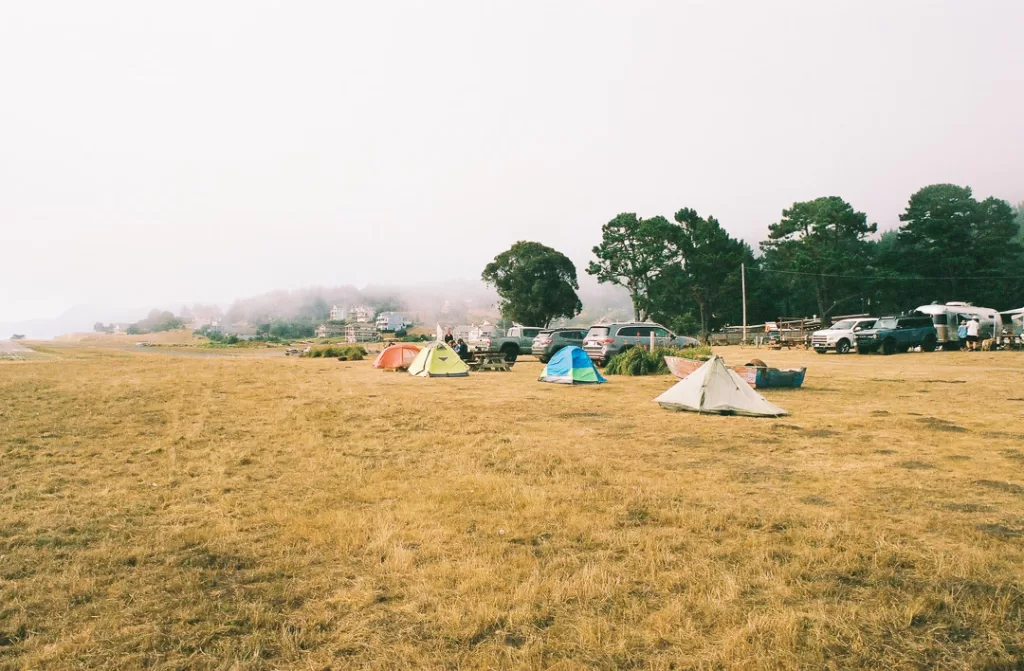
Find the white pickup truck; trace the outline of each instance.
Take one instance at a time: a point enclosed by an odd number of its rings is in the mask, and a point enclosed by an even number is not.
[[[514,362],[521,353],[530,353],[534,339],[543,329],[539,327],[529,327],[517,325],[507,330],[506,335],[492,337],[484,336],[477,340],[473,340],[468,343],[471,350],[475,352],[501,352],[507,361]]]
[[[845,354],[851,351],[856,342],[855,331],[868,328],[875,323],[876,318],[870,317],[860,317],[840,320],[827,329],[817,331],[812,334],[811,343],[815,351],[822,355],[832,349],[838,354]]]

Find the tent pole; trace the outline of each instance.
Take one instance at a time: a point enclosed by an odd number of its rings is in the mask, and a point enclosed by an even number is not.
[[[745,263],[741,263],[741,274],[742,296],[742,311],[743,321],[742,344],[747,344],[747,320],[746,297],[745,267]]]

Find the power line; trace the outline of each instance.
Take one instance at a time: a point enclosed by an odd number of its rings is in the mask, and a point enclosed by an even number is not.
[[[803,276],[835,278],[840,279],[863,280],[922,281],[971,281],[994,280],[1024,280],[1024,276],[987,276],[965,277],[944,277],[890,276],[869,275],[865,276],[830,274],[761,268],[754,272],[762,272]]]

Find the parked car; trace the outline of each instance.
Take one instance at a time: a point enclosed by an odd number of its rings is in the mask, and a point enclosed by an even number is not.
[[[287,348],[284,352],[285,355],[288,356],[294,355],[297,356],[301,354],[300,350],[296,348]]]
[[[655,345],[665,347],[690,347],[699,345],[699,340],[685,336],[678,336],[662,325],[648,322],[629,322],[592,326],[586,335],[583,345],[583,349],[591,360],[603,366],[614,356],[638,345],[648,345],[651,334],[655,335]]]
[[[856,344],[856,336],[859,331],[865,328],[869,328],[878,320],[872,316],[865,318],[858,318],[844,319],[835,323],[827,329],[816,331],[811,335],[811,344],[815,351],[822,354],[832,350],[839,354],[847,354]]]
[[[857,333],[857,348],[859,354],[867,354],[879,351],[887,355],[899,352],[905,352],[914,347],[920,346],[923,351],[930,352],[935,350],[937,345],[937,333],[930,315],[913,314],[909,315],[881,317],[869,328],[863,329]]]
[[[585,329],[569,328],[562,328],[542,331],[533,341],[531,351],[543,363],[547,363],[553,355],[566,346],[574,345],[582,348],[584,338],[587,332]]]
[[[544,329],[537,327],[531,327],[516,325],[508,330],[504,336],[496,337],[485,336],[467,343],[471,350],[478,353],[493,352],[501,352],[505,357],[506,361],[514,362],[521,353],[529,353],[532,349],[533,341]]]

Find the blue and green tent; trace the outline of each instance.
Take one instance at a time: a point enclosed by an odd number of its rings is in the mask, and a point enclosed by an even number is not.
[[[606,382],[587,355],[582,349],[576,346],[568,346],[558,351],[549,361],[542,372],[539,381],[552,383],[567,384],[598,384]]]

